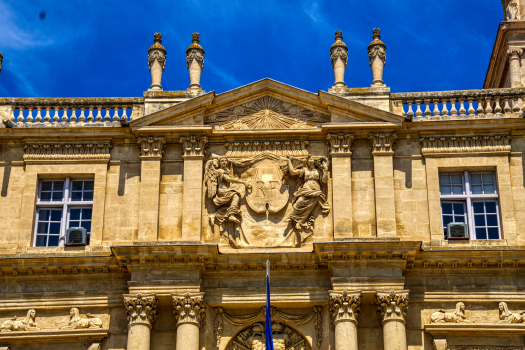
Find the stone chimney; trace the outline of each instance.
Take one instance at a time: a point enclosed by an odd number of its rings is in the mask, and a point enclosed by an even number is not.
[[[1,73],[2,65],[3,57],[1,53],[0,54],[0,71]]]
[[[161,33],[154,33],[154,44],[149,48],[148,55],[149,69],[151,73],[152,84],[149,90],[154,91],[163,90],[161,84],[162,74],[165,68],[165,62],[167,53],[165,49],[161,44]]]
[[[330,51],[331,61],[332,68],[334,69],[334,74],[335,78],[334,89],[341,88],[345,87],[344,79],[345,69],[347,65],[348,59],[348,49],[346,45],[343,41],[342,31],[336,30],[335,33],[335,43],[331,47]]]
[[[187,69],[189,70],[190,80],[190,84],[187,92],[193,95],[198,95],[204,92],[202,91],[200,83],[201,72],[204,68],[204,58],[205,52],[203,48],[199,45],[199,33],[192,33],[192,43],[186,51],[186,57]]]
[[[372,68],[373,78],[372,87],[380,87],[385,86],[383,79],[383,71],[386,64],[386,46],[380,39],[380,29],[373,29],[373,40],[368,47],[369,63]]]

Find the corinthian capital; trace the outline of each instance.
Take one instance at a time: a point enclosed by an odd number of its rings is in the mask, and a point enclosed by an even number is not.
[[[353,153],[351,152],[352,146],[352,142],[354,139],[354,134],[349,134],[340,133],[338,134],[328,134],[327,137],[328,144],[330,147],[330,152],[332,156],[337,154],[350,156]]]
[[[203,298],[204,293],[200,293],[194,294],[187,293],[183,296],[172,295],[173,304],[174,308],[174,313],[177,320],[177,325],[185,323],[192,323],[200,327],[205,324],[206,308],[206,304]]]
[[[508,48],[507,55],[512,59],[519,59],[523,52],[523,50],[519,48],[510,48],[509,50]]]
[[[394,133],[369,133],[369,138],[371,145],[372,152],[375,153],[394,152],[394,143],[398,136]]]
[[[182,151],[183,157],[194,156],[205,156],[205,149],[208,145],[208,138],[204,136],[205,137],[199,137],[191,136],[189,137],[180,137],[179,142],[182,143],[183,150]]]
[[[348,292],[346,289],[342,292],[338,292],[330,291],[329,311],[334,325],[341,321],[349,321],[353,322],[357,324],[357,319],[360,313],[361,293],[359,292]]]
[[[162,137],[143,137],[138,139],[138,143],[140,144],[141,148],[141,158],[153,158],[157,157],[162,158],[164,153],[162,150],[163,146],[166,142],[166,138]]]
[[[124,301],[126,308],[128,323],[128,328],[135,324],[140,324],[147,325],[150,329],[154,323],[157,316],[157,304],[158,302],[155,295],[142,296],[140,293],[135,296],[125,296]]]
[[[404,322],[406,321],[406,315],[408,307],[408,290],[398,291],[391,290],[389,293],[377,293],[376,298],[377,307],[377,311],[380,316],[383,323],[390,320],[396,320]]]

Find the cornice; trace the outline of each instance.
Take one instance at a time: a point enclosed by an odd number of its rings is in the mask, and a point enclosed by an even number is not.
[[[40,343],[44,338],[46,343],[61,343],[86,342],[86,341],[90,342],[101,341],[109,336],[109,329],[77,329],[73,330],[42,331],[34,332],[36,331],[28,332],[6,332],[0,333],[0,343],[18,344],[19,343],[30,343],[35,342]]]

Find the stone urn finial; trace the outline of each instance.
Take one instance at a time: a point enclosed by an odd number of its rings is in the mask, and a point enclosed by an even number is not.
[[[188,90],[194,93],[199,93],[201,90],[200,82],[201,72],[204,68],[204,58],[205,52],[203,48],[199,45],[199,33],[192,33],[192,43],[186,51],[187,67],[189,71],[190,79],[190,84]]]
[[[383,71],[386,64],[386,46],[380,39],[380,29],[373,29],[373,40],[368,47],[369,63],[372,68],[373,78],[372,86],[385,86],[383,79]]]
[[[161,85],[162,73],[164,72],[165,66],[166,57],[167,53],[165,49],[161,44],[162,40],[162,35],[159,33],[154,33],[154,44],[150,48],[148,52],[148,57],[149,69],[151,73],[152,84],[149,90],[163,90]]]
[[[0,71],[1,73],[2,65],[3,57],[1,53],[0,54]]]
[[[348,49],[346,45],[343,41],[342,31],[336,30],[335,33],[335,43],[330,47],[331,65],[334,70],[334,74],[335,78],[334,88],[341,87],[345,87],[344,79],[345,69],[347,65],[348,59]]]

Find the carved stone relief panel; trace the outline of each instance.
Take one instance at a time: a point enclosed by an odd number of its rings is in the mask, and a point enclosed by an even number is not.
[[[319,124],[328,122],[331,120],[329,115],[307,109],[297,105],[269,96],[265,96],[258,99],[209,115],[205,117],[205,124],[210,125],[217,125],[216,130],[249,130],[272,129],[309,129],[316,128]]]
[[[301,334],[284,323],[280,322],[272,322],[271,326],[272,330],[273,346],[274,350],[287,350],[291,349],[298,350],[312,350],[312,348],[306,339]],[[229,343],[226,348],[228,350],[263,350],[266,348],[264,335],[265,331],[265,322],[259,322],[251,325],[238,333]]]
[[[327,199],[328,167],[329,161],[327,157],[310,155],[306,149],[308,141],[267,141],[265,142],[236,142],[226,144],[227,153],[223,156],[212,154],[205,166],[205,173],[207,197],[207,208],[210,224],[214,232],[218,230],[230,243],[233,248],[273,247],[297,247],[313,234],[314,224],[319,215],[328,215],[331,207]]]

